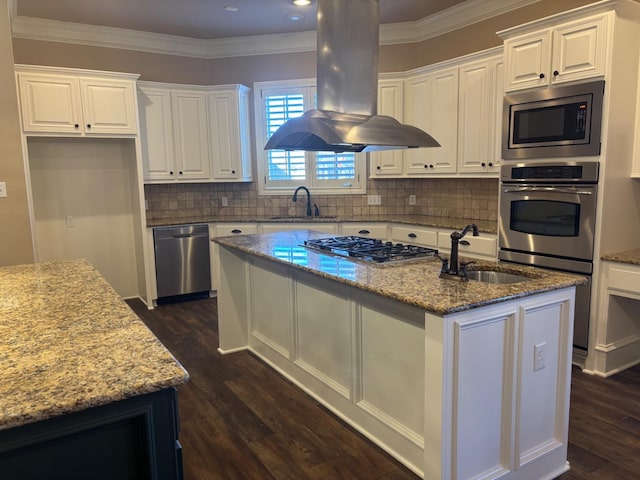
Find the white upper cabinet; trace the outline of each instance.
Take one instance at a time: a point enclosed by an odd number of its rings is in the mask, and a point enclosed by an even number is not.
[[[430,134],[441,146],[433,148],[418,148],[404,151],[404,174],[409,175],[422,175],[436,173],[456,173],[458,118],[458,68],[447,68],[433,72],[418,75],[407,80],[405,98],[405,123],[418,127]]]
[[[605,13],[543,29],[510,36],[504,41],[506,72],[506,91],[511,91],[603,76],[605,72],[606,61],[606,53],[608,42],[610,14]]]
[[[403,119],[403,79],[389,79],[380,79],[378,83],[378,114],[390,116],[399,120]],[[371,177],[398,176],[402,174],[403,170],[403,150],[399,149],[398,150],[376,151],[370,153],[370,173]]]
[[[206,96],[205,92],[183,91],[178,90],[171,92],[175,153],[175,165],[174,178],[185,181],[190,180],[201,180],[210,178],[210,152],[209,147]]]
[[[208,94],[209,132],[211,155],[212,178],[214,181],[225,182],[252,181],[249,118],[249,88],[241,85],[232,86],[214,87]]]
[[[144,179],[147,183],[200,182],[251,181],[251,155],[250,148],[248,88],[240,85],[228,85],[216,87],[207,87],[139,82],[139,97]]]
[[[134,136],[137,132],[137,117],[135,91],[135,79],[138,75],[112,74],[100,71],[101,76],[88,75],[88,71],[42,67],[16,66],[21,112],[23,133],[35,135],[81,136],[101,136],[105,137],[124,136]]]

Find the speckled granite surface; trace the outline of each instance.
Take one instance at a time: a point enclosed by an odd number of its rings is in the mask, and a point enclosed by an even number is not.
[[[600,258],[603,260],[615,262],[631,264],[636,265],[640,265],[640,249],[634,249],[625,251],[611,254],[604,255]]]
[[[421,215],[402,215],[398,216],[378,215],[379,216],[319,217],[284,217],[256,217],[258,216],[233,218],[227,217],[220,218],[212,217],[189,217],[183,218],[178,222],[169,223],[165,220],[149,220],[146,226],[151,227],[164,226],[173,224],[206,223],[262,222],[275,223],[300,223],[315,222],[319,223],[368,222],[402,223],[404,224],[458,230],[471,223],[475,223],[481,232],[497,234],[497,221],[467,220],[458,218],[440,217]]]
[[[371,264],[331,254],[320,253],[301,246],[306,239],[327,237],[326,233],[314,232],[307,229],[269,234],[233,236],[214,239],[220,245],[285,264],[330,279],[425,309],[436,314],[446,314],[467,310],[516,298],[584,283],[585,277],[535,268],[495,262],[479,261],[469,266],[469,270],[489,269],[517,274],[527,277],[526,281],[510,284],[490,284],[476,281],[462,282],[438,278],[442,262],[435,258],[427,258],[392,264]]]
[[[79,260],[4,267],[0,267],[0,430],[26,424],[182,384],[188,380],[188,373],[125,303],[88,261]]]

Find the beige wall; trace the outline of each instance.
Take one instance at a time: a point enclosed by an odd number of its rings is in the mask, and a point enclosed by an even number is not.
[[[7,265],[33,262],[33,257],[26,190],[18,115],[18,109],[13,67],[14,62],[12,50],[7,0],[0,0],[0,86],[0,155],[0,181],[6,183],[8,194],[7,198],[0,198],[0,218],[2,222],[2,233],[0,237],[0,265]]]

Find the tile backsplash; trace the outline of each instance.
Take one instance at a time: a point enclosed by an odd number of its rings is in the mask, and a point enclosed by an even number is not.
[[[438,217],[461,218],[468,220],[497,220],[499,180],[495,178],[480,179],[442,178],[423,179],[368,179],[366,195],[322,195],[312,194],[312,202],[318,205],[321,215],[345,217],[353,216],[358,218],[381,215],[428,215]],[[305,214],[306,196],[301,192],[303,201],[292,202],[291,195],[259,195],[257,183],[203,183],[145,184],[145,197],[147,201],[147,216],[149,220],[179,220],[183,218],[196,218],[240,221],[266,217]],[[381,205],[367,205],[367,195],[381,195]],[[416,195],[415,205],[409,205],[409,195]],[[224,196],[228,206],[222,206]]]

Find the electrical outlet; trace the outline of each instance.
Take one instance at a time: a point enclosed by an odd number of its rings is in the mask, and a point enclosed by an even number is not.
[[[534,345],[534,364],[533,368],[535,372],[545,368],[545,352],[546,342]]]
[[[415,205],[416,203],[416,195],[409,195],[409,205]]]
[[[74,220],[73,216],[65,216],[65,225],[67,228],[71,228],[75,227]]]
[[[221,204],[223,207],[227,207],[228,205],[228,198],[226,196],[222,196],[224,197],[221,197]]]
[[[6,182],[0,182],[0,197],[7,197],[7,195]]]
[[[381,196],[379,195],[368,195],[367,199],[368,201],[368,205],[381,205]]]

